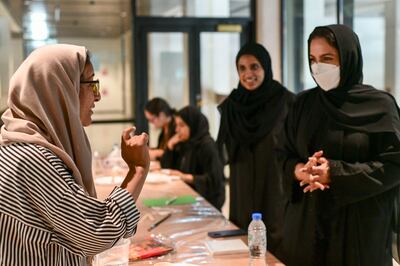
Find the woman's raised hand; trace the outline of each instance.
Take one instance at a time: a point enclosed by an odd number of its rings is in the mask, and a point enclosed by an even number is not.
[[[178,144],[181,140],[178,134],[176,134],[170,138],[167,144],[167,146],[169,150],[173,150],[176,144]]]
[[[125,129],[122,134],[121,141],[121,155],[125,162],[128,164],[129,168],[133,168],[139,166],[148,169],[149,167],[150,161],[148,143],[148,136],[145,132],[140,135],[134,135],[136,129],[135,127],[131,127]]]

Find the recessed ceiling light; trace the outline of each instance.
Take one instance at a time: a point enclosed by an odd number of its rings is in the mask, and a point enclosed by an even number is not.
[[[49,36],[49,31],[48,26],[46,20],[47,16],[45,12],[41,11],[35,11],[30,14],[30,21],[29,26],[31,33],[31,37],[33,40],[37,40],[41,41],[42,40],[46,40]]]

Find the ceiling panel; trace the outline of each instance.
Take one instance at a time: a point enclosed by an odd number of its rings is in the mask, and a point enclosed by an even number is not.
[[[47,26],[50,34],[49,38],[78,37],[97,37],[101,38],[108,37],[116,37],[127,31],[131,26],[131,13],[130,0],[40,0],[2,0],[5,6],[7,7],[14,18],[22,27],[24,31],[24,39],[32,39],[31,33],[38,27],[34,23],[38,20],[42,23],[44,22]]]

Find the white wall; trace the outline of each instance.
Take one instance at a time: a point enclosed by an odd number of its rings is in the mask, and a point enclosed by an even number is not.
[[[400,3],[397,1],[389,1],[386,3],[385,14],[385,42],[385,65],[384,67],[385,89],[392,93],[395,97],[398,104],[400,103],[400,54],[399,50],[400,36]]]
[[[17,69],[23,61],[24,60],[23,43],[23,42],[22,38],[12,38],[11,41],[11,48],[12,46],[11,52],[9,58],[9,64],[10,74],[12,75]]]
[[[10,78],[17,68],[22,61],[22,56],[23,50],[22,43],[21,39],[15,39],[11,38],[11,33],[15,33],[17,34],[21,32],[21,28],[16,22],[7,9],[4,4],[0,0],[0,110],[5,108],[7,99],[9,83]]]
[[[9,67],[9,62],[11,43],[10,30],[8,22],[5,17],[0,17],[0,111],[6,105],[6,101],[9,81],[11,75]]]
[[[10,24],[6,18],[0,16],[0,111],[6,107],[6,105],[9,87],[9,81],[11,77],[15,71],[19,66],[23,60],[23,48],[22,39],[11,38],[11,29]]]

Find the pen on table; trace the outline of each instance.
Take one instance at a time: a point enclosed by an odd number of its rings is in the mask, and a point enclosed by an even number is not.
[[[172,198],[166,201],[165,200],[165,204],[166,206],[171,204],[176,201],[178,197],[176,196]]]
[[[163,222],[171,216],[171,212],[170,212],[159,220],[152,224],[148,229],[148,231],[150,231],[161,224]]]

